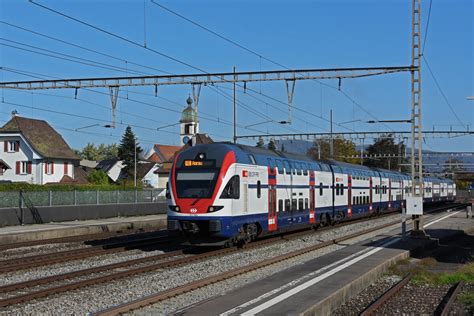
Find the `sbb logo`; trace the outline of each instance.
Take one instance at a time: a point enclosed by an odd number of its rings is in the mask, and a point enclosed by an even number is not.
[[[192,213],[197,213],[197,209],[195,208],[191,208],[190,211]]]

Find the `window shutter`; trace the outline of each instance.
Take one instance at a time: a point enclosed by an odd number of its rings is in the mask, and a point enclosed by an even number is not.
[[[47,170],[48,162],[46,161],[42,162],[44,163],[44,173],[47,174]]]
[[[4,142],[4,152],[8,152],[8,142],[6,139]]]
[[[29,161],[27,163],[27,172],[28,174],[32,174],[32,163],[33,162]]]
[[[17,175],[20,174],[20,166],[21,162],[20,161],[16,161],[16,173]]]
[[[54,174],[54,161],[51,161],[51,174]]]
[[[19,141],[15,141],[14,146],[15,152],[19,152],[20,147],[20,143]]]
[[[66,160],[64,163],[64,175],[67,175],[68,173],[68,163]]]

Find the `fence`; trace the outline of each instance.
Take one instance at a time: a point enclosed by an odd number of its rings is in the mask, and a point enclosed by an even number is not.
[[[152,189],[148,190],[138,190],[92,191],[43,191],[21,192],[0,192],[0,208],[7,208],[24,207],[24,201],[28,200],[34,207],[51,206],[95,205],[111,204],[138,203],[156,202],[166,200],[162,189]]]

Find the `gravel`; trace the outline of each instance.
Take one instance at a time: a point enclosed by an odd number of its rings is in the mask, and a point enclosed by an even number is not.
[[[177,268],[151,272],[120,280],[50,297],[46,300],[41,300],[9,307],[8,313],[15,313],[42,314],[46,313],[63,314],[69,314],[74,313],[83,314],[88,311],[92,312],[116,305],[200,279],[299,249],[318,243],[322,240],[329,240],[344,234],[349,234],[375,225],[392,221],[396,215],[389,217],[379,218],[369,222],[358,223],[333,230],[310,235],[306,237],[282,242],[261,248],[245,250],[225,256],[183,266]],[[183,295],[163,303],[148,307],[145,311],[169,313],[184,308],[184,307],[215,295],[219,295],[236,288],[312,259],[344,247],[339,245],[335,245],[274,265],[270,268],[264,268],[252,273],[233,278],[223,285],[221,283]],[[365,240],[373,237],[365,235],[350,243]],[[58,274],[57,270],[50,274]],[[375,231],[372,236],[378,235]],[[106,263],[102,262],[97,265]]]
[[[76,249],[80,249],[92,247],[81,242],[75,242],[73,243],[60,243],[40,245],[15,248],[0,251],[0,257],[4,260],[10,259],[21,258],[31,256],[40,255],[65,251]]]
[[[412,314],[431,315],[435,310],[446,294],[450,290],[450,285],[430,285],[424,284],[420,285],[416,285],[410,282],[398,293],[377,311],[378,314],[387,315],[403,315]]]
[[[151,251],[145,252],[138,250],[130,250],[130,251],[104,255],[93,257],[51,265],[38,267],[38,268],[2,274],[2,278],[0,278],[0,286],[46,277],[89,268],[120,262],[156,255],[163,253],[162,251]]]
[[[332,315],[339,316],[354,315],[358,315],[368,306],[384,293],[401,280],[401,277],[394,275],[385,275],[378,279],[373,283],[356,295],[351,298],[337,309],[331,313]]]

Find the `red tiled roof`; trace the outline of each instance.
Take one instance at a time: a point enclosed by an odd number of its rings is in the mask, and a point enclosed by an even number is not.
[[[181,146],[176,146],[166,145],[156,144],[155,143],[154,148],[156,152],[150,156],[149,160],[155,162],[161,163],[169,161],[173,158],[174,154],[182,148]]]

